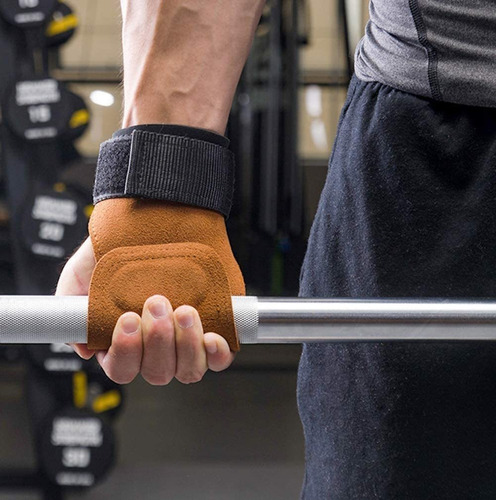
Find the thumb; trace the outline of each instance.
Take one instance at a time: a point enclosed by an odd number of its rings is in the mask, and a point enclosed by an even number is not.
[[[55,295],[87,295],[92,273],[96,263],[92,244],[90,238],[87,238],[81,246],[65,265],[59,278]]]
[[[96,263],[92,244],[90,238],[87,238],[81,246],[65,265],[59,278],[55,295],[87,295],[92,273]],[[78,355],[85,359],[90,359],[95,352],[90,350],[83,344],[72,344],[73,348]]]

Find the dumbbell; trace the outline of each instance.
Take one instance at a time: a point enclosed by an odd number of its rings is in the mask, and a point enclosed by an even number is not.
[[[496,340],[496,303],[487,301],[405,300],[298,299],[280,298],[232,297],[235,324],[241,344],[255,344],[348,341],[413,341]],[[15,343],[19,344],[50,343],[86,343],[88,298],[84,296],[55,297],[51,296],[0,296],[0,344]]]
[[[47,76],[32,76],[31,78],[15,81],[7,91],[3,106],[3,111],[5,122],[13,133],[22,140],[32,143],[46,143],[62,138],[73,140],[82,135],[88,126],[90,118],[88,109],[83,99],[67,89],[63,82]]]
[[[100,417],[87,411],[70,408],[55,411],[46,421],[39,434],[39,449],[41,468],[48,479],[59,486],[68,487],[91,487],[104,477],[114,465],[115,459],[115,442],[112,430],[109,424]]]
[[[30,418],[40,470],[49,481],[61,487],[91,487],[107,474],[115,462],[115,441],[111,426],[112,419],[120,408],[122,400],[122,390],[100,371],[95,370],[70,372],[55,372],[36,365],[30,367],[26,381],[26,391]],[[57,352],[66,357],[69,353],[57,348]],[[28,347],[46,347],[37,345]]]
[[[38,378],[46,381],[55,391],[55,396],[60,406],[66,406],[70,404],[79,409],[83,409],[96,414],[114,417],[121,411],[124,398],[122,387],[109,379],[105,374],[94,358],[90,360],[83,360],[75,353],[71,347],[65,344],[33,344],[26,346],[28,359],[30,360]]]
[[[20,229],[20,239],[22,244],[34,257],[54,260],[58,262],[69,257],[75,249],[87,235],[88,213],[89,200],[84,198],[72,188],[60,182],[51,187],[35,186],[27,197],[23,208]]]
[[[107,474],[115,462],[115,440],[108,416],[104,414],[96,414],[89,409],[76,407],[69,402],[62,400],[60,382],[54,384],[54,378],[41,377],[35,372],[30,372],[27,382],[27,399],[35,443],[35,448],[41,472],[52,483],[65,487],[91,487]]]
[[[0,15],[7,23],[20,29],[37,29],[44,30],[47,46],[52,47],[58,47],[68,41],[73,35],[79,23],[78,19],[73,10],[67,3],[56,0],[0,0]]]
[[[58,3],[58,0],[0,0],[0,14],[6,22],[18,28],[25,29],[32,29],[41,27],[48,23]]]
[[[105,476],[112,467],[115,461],[115,444],[112,429],[102,418],[87,411],[70,408],[66,408],[53,413],[47,420],[40,433],[40,451],[41,467],[47,478],[59,486],[70,487],[91,487]]]

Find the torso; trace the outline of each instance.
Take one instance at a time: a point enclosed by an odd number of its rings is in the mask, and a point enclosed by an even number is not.
[[[408,92],[442,101],[473,105],[496,107],[496,2],[491,0],[388,0],[370,0],[370,18],[365,35],[357,48],[356,57],[356,74],[362,81],[377,81]]]

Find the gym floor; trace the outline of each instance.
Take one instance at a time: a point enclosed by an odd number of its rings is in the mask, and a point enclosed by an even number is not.
[[[303,475],[303,438],[296,407],[296,366],[300,347],[291,346],[263,347],[245,347],[231,370],[219,374],[209,373],[200,384],[185,386],[175,382],[166,387],[151,387],[140,379],[127,386],[125,406],[113,425],[117,444],[117,465],[99,486],[81,494],[68,494],[65,499],[106,500],[166,499],[183,500],[255,500],[289,500],[298,498]],[[22,382],[24,373],[22,365],[5,365],[0,365],[0,469],[34,467],[35,463]],[[30,500],[41,497],[34,492],[0,491],[0,500]]]

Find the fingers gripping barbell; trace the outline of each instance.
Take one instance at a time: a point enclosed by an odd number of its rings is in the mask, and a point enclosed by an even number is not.
[[[431,300],[427,301],[407,300],[296,299],[280,298],[232,297],[235,325],[242,344],[363,341],[496,340],[496,302],[482,302]],[[87,337],[86,329],[88,298],[83,296],[0,296],[0,344],[86,343]]]

